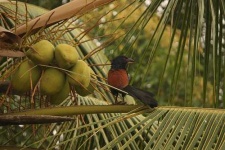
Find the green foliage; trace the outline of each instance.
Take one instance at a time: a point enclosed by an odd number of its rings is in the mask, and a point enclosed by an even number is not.
[[[212,22],[205,18],[207,16],[212,19],[209,6],[215,8],[213,11],[225,10],[221,7],[216,8],[219,3],[201,2],[196,3],[191,1],[170,1],[166,4],[155,0],[150,5],[146,5],[145,1],[135,2],[118,1],[110,5],[98,10],[99,14],[91,13],[90,16],[85,16],[87,20],[92,16],[101,16],[100,24],[90,32],[93,36],[98,37],[101,42],[103,42],[110,38],[107,35],[113,36],[116,40],[113,41],[111,45],[105,48],[105,54],[111,59],[121,54],[129,56],[135,59],[136,63],[129,67],[129,73],[131,77],[131,83],[135,86],[157,93],[157,98],[161,105],[195,106],[214,107],[224,107],[224,97],[223,90],[224,74],[222,61],[224,57],[221,52],[225,47],[221,41],[224,37],[220,31],[215,35],[216,41],[212,42],[204,42],[204,39],[210,39],[208,36],[212,35],[213,30],[205,28],[205,25],[211,26],[217,24],[224,29],[223,23],[219,22],[214,22],[221,20],[225,16],[221,13],[218,20],[214,19]],[[97,23],[93,20],[90,20],[90,26]],[[206,29],[209,34],[205,34]]]
[[[113,149],[182,149],[186,148],[191,149],[222,149],[225,147],[224,134],[224,130],[225,114],[224,110],[194,108],[176,107],[165,107],[163,108],[158,108],[152,112],[148,109],[144,109],[134,110],[128,113],[123,114],[119,113],[104,113],[90,114],[74,116],[75,121],[71,121],[60,124],[56,124],[25,126],[11,126],[0,128],[1,136],[4,136],[0,143],[5,145],[6,144],[14,145],[20,141],[24,141],[18,145],[24,148],[31,147],[41,149],[57,149],[55,148],[64,149]],[[79,97],[78,103],[85,105],[105,105],[106,103],[89,97],[83,98],[84,97]]]
[[[95,87],[95,93],[87,97],[78,96],[74,89],[70,90],[71,95],[58,106],[91,105],[107,105],[114,100],[104,83],[109,66],[100,66],[109,62],[103,51],[110,59],[121,54],[133,57],[137,63],[128,68],[131,75],[131,83],[135,86],[144,88],[157,94],[160,105],[171,105],[213,107],[224,107],[224,68],[223,64],[224,58],[222,54],[224,46],[222,33],[225,26],[221,22],[224,18],[224,1],[215,2],[209,1],[170,1],[164,8],[164,13],[157,17],[156,12],[163,0],[153,0],[150,6],[143,1],[116,1],[108,6],[97,8],[91,12],[53,25],[46,29],[42,28],[36,34],[25,37],[21,48],[24,50],[31,45],[41,39],[49,39],[55,46],[59,43],[66,43],[76,47],[81,58],[91,66],[95,73],[98,80],[93,80]],[[225,149],[224,133],[225,129],[224,124],[225,118],[224,109],[214,109],[175,107],[159,107],[153,110],[140,107],[127,113],[97,113],[101,108],[90,114],[72,116],[75,120],[59,124],[55,123],[43,125],[28,125],[0,127],[1,145],[10,145],[19,146],[23,148],[30,147],[41,149],[146,149],[221,149]],[[24,95],[16,95],[9,93],[1,95],[1,113],[21,112],[30,109],[43,110],[46,106],[54,116],[58,113],[51,110],[46,97],[31,92]],[[27,4],[27,13],[24,5],[19,2],[17,8],[14,2],[0,5],[2,26],[9,29],[47,11]],[[1,79],[8,79],[20,58],[7,58],[0,64]],[[71,115],[69,109],[65,109],[65,115]],[[7,14],[17,14],[16,19],[12,16]],[[202,43],[200,39],[206,39]]]

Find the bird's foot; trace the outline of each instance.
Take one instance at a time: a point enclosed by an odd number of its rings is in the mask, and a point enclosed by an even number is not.
[[[118,101],[113,104],[114,105],[123,105],[128,104],[126,102],[122,101]]]

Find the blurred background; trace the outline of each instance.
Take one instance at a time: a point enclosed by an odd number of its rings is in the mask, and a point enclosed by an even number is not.
[[[224,39],[224,23],[224,16],[218,17],[218,28],[217,26],[219,40],[217,39],[218,43],[214,43],[213,37],[205,37],[212,35],[213,30],[208,29],[213,26],[208,21],[212,19],[210,11],[205,7],[204,12],[200,12],[197,7],[199,3],[193,4],[192,2],[184,1],[169,2],[166,0],[152,4],[151,0],[135,2],[122,0],[116,1],[108,5],[101,8],[97,8],[93,11],[85,15],[77,21],[89,23],[81,27],[88,29],[92,28],[87,34],[94,40],[97,45],[100,45],[106,41],[111,41],[103,50],[106,56],[111,59],[119,55],[125,55],[134,59],[136,63],[129,67],[129,72],[131,79],[131,84],[137,87],[156,93],[157,97],[161,105],[167,105],[207,107],[223,107],[224,97],[224,54],[223,56],[225,46]],[[26,0],[25,2],[31,3],[48,9],[52,9],[68,2],[65,0]],[[215,53],[215,44],[218,45]],[[154,7],[149,7],[151,3]],[[218,14],[219,16],[222,12],[221,10]],[[205,6],[208,6],[206,1]],[[176,4],[176,7],[172,6]]]

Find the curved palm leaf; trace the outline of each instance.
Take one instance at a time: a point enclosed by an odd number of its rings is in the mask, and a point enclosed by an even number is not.
[[[113,149],[113,148],[120,149],[198,149],[223,149],[225,145],[225,140],[224,135],[225,129],[224,125],[225,119],[225,111],[216,109],[191,108],[169,107],[159,107],[151,113],[146,109],[136,112],[129,112],[124,114],[116,113],[102,113],[82,115],[74,116],[75,121],[66,122],[61,124],[53,124],[44,126],[40,125],[30,126],[17,126],[1,129],[1,136],[8,137],[1,141],[5,144],[16,142],[17,138],[21,140],[21,133],[25,134],[24,138],[26,138],[25,142],[20,146],[27,147],[45,148],[52,149],[56,148],[65,149]],[[105,103],[88,97],[84,98],[80,97],[79,102],[85,105],[101,105]],[[10,133],[14,133],[14,135],[8,134]]]

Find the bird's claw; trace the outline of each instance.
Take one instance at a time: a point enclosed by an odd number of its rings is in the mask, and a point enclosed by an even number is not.
[[[123,105],[128,104],[126,102],[122,101],[118,101],[113,104],[114,105]]]

